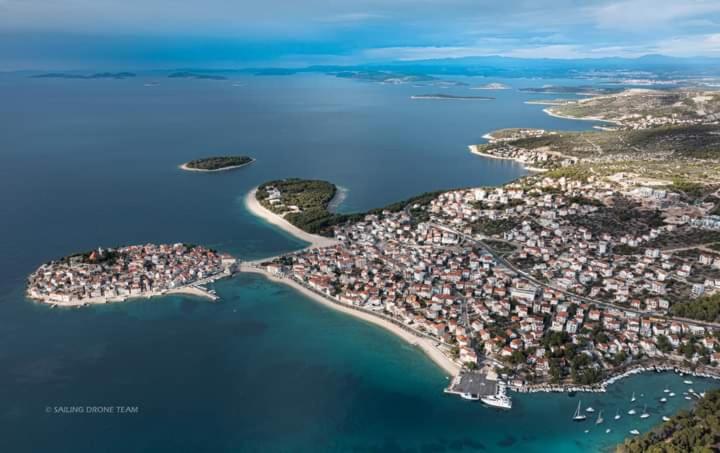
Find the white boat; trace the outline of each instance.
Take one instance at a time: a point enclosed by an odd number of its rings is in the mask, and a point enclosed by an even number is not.
[[[670,395],[668,396],[673,397],[677,395],[673,392],[672,392],[668,394]]]
[[[671,391],[667,388],[666,388],[662,391],[665,393],[669,393]]]
[[[630,431],[630,434],[637,435],[641,434],[640,433],[637,429],[634,429]]]
[[[589,430],[586,429],[584,432],[585,434],[589,433]]]
[[[689,380],[684,380],[683,383],[687,385],[692,385],[693,383],[693,381]]]
[[[692,397],[688,396],[683,397],[687,400],[691,400],[691,398]]]
[[[650,415],[647,411],[647,407],[646,405],[643,412],[640,416],[641,419],[644,419],[649,417]]]
[[[611,432],[611,429],[609,428],[607,429],[606,429],[605,433],[607,434]]]
[[[601,410],[598,415],[598,417],[596,421],[596,425],[602,424],[604,421],[603,417],[602,416],[602,410]]]
[[[504,409],[512,409],[512,403],[511,398],[507,396],[506,391],[505,384],[499,383],[497,387],[496,394],[479,398],[482,402],[489,406]]]
[[[633,392],[631,399],[631,403],[632,402],[636,401],[635,393]]]
[[[634,415],[636,414],[636,410],[633,408],[634,409],[630,409],[628,412],[628,415]]]
[[[667,422],[671,420],[669,417],[665,416],[663,416],[662,419],[663,421]]]
[[[475,401],[480,400],[479,395],[475,394],[467,393],[462,393],[460,394],[461,398],[468,400]]]
[[[619,408],[616,412],[616,415],[614,417],[615,420],[619,420],[621,417],[621,415],[619,413]]]
[[[577,408],[574,414],[572,419],[575,421],[583,421],[586,419],[586,415],[582,414],[581,409],[581,402],[579,401]]]
[[[693,388],[689,388],[688,391],[688,393],[696,393]]]
[[[595,409],[591,407],[587,407],[589,408],[586,408],[586,412],[591,413],[595,412]]]
[[[666,403],[667,402],[667,398],[663,398],[665,397],[661,398],[659,401],[662,403]]]

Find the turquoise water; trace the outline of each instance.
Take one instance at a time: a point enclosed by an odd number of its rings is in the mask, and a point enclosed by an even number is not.
[[[344,316],[258,276],[246,275],[216,283],[220,303],[185,297],[170,297],[82,309],[52,309],[23,299],[23,279],[39,262],[94,246],[153,241],[201,242],[248,259],[296,249],[304,244],[250,216],[241,202],[249,188],[269,178],[291,176],[328,178],[349,190],[341,210],[349,211],[377,206],[427,190],[469,185],[498,184],[524,174],[515,163],[472,157],[465,148],[491,129],[512,126],[583,129],[591,124],[550,118],[521,101],[534,97],[512,90],[492,93],[499,98],[491,102],[412,102],[407,95],[429,89],[375,85],[320,76],[242,79],[242,88],[224,82],[175,80],[144,88],[143,80],[105,81],[33,80],[0,75],[0,124],[4,124],[0,140],[0,352],[0,451],[217,452],[252,451],[593,451],[611,447],[631,429],[645,430],[667,413],[690,404],[681,398],[682,379],[671,374],[636,376],[614,385],[606,395],[515,395],[513,411],[500,412],[442,394],[447,378],[421,352],[376,327]],[[175,166],[196,156],[232,152],[252,154],[259,161],[243,170],[209,175],[180,172]],[[603,429],[570,421],[578,399],[606,412]],[[131,414],[60,414],[55,407],[122,406],[138,408]],[[631,392],[645,393],[653,417],[645,421],[625,415]],[[656,402],[666,385],[679,394],[664,407]],[[519,88],[551,81],[502,81]],[[617,407],[624,409],[621,422],[611,421]],[[697,380],[692,388],[700,392],[711,384]]]

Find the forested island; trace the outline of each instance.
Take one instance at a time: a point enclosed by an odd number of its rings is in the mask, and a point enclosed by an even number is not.
[[[248,156],[215,156],[193,160],[181,165],[181,169],[189,171],[217,171],[228,170],[242,167],[254,162],[254,159]]]
[[[74,73],[48,73],[33,75],[30,78],[51,78],[74,79],[122,79],[134,77],[137,75],[130,72],[103,72],[101,73],[95,73],[90,75]]]
[[[714,390],[708,392],[697,404],[692,410],[680,412],[654,430],[639,437],[630,439],[616,449],[620,453],[651,452],[653,453],[708,452],[718,451],[720,444],[720,390]]]

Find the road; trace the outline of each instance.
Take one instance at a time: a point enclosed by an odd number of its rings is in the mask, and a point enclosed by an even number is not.
[[[592,304],[606,308],[611,308],[635,314],[639,316],[650,316],[668,321],[675,321],[684,323],[690,325],[694,325],[712,329],[720,329],[720,323],[707,322],[677,317],[671,317],[658,313],[639,310],[582,296],[546,283],[536,279],[526,272],[511,263],[494,250],[484,242],[473,237],[441,224],[434,222],[427,222],[432,226],[441,230],[457,235],[466,241],[474,244],[480,247],[492,255],[497,262],[514,273],[520,275],[537,286],[559,292],[573,299]]]

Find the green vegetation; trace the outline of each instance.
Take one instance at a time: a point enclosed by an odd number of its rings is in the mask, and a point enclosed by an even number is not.
[[[626,440],[617,450],[621,453],[634,453],[638,452],[659,453],[676,453],[687,452],[708,453],[718,451],[718,444],[720,440],[720,390],[707,391],[706,396],[700,400],[695,408],[689,411],[682,411],[652,431],[639,437]]]
[[[671,306],[670,311],[673,316],[676,316],[704,321],[716,322],[720,320],[720,294],[716,294],[709,296],[700,298],[681,303],[677,303]]]
[[[209,171],[213,170],[217,170],[245,165],[252,163],[253,159],[247,156],[214,156],[205,158],[193,160],[185,164],[185,167],[190,169],[205,170]]]
[[[482,234],[491,236],[493,235],[497,235],[514,228],[518,225],[518,221],[515,219],[498,219],[494,220],[483,217],[474,222],[470,223],[470,225],[474,233],[479,232]]]
[[[332,236],[333,227],[346,223],[360,221],[368,214],[382,216],[385,211],[396,212],[408,208],[408,212],[415,222],[427,221],[427,213],[423,208],[444,191],[427,192],[402,201],[392,203],[382,208],[378,208],[360,213],[341,214],[329,212],[328,207],[336,192],[336,186],[328,181],[292,179],[272,181],[262,184],[258,189],[256,197],[263,206],[277,214],[284,215],[286,220],[308,233]],[[270,186],[276,188],[281,194],[281,203],[271,204],[268,199]]]

